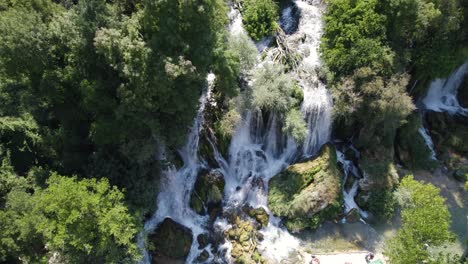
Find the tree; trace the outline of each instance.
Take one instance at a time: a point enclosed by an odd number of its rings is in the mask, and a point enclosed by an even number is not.
[[[123,202],[124,195],[115,187],[111,187],[106,179],[98,181],[94,179],[87,179],[78,181],[75,177],[65,177],[53,174],[48,180],[48,188],[36,191],[32,198],[35,200],[36,213],[41,216],[36,225],[36,230],[43,235],[49,251],[57,251],[65,258],[75,263],[92,262],[100,262],[113,263],[134,259],[138,256],[138,250],[135,241],[137,231],[134,220]]]
[[[253,40],[257,41],[266,36],[271,35],[275,32],[278,26],[276,21],[279,19],[279,9],[276,3],[272,0],[244,0],[243,5],[243,22],[248,33]]]
[[[431,257],[426,247],[429,246],[438,246],[454,238],[453,234],[449,231],[450,225],[450,214],[446,205],[444,198],[440,196],[440,190],[431,184],[424,184],[417,181],[411,176],[407,176],[402,180],[400,185],[396,194],[397,199],[402,209],[402,226],[395,236],[387,241],[384,253],[389,259],[390,263],[400,264],[409,263],[422,263],[429,260]]]
[[[394,55],[391,49],[385,44],[386,36],[386,29],[385,27],[386,17],[377,11],[379,0],[332,0],[328,2],[327,12],[324,17],[325,27],[321,45],[322,57],[329,68],[334,73],[340,78],[353,73],[357,69],[363,67],[370,67],[380,73],[387,74],[391,73]]]
[[[396,129],[405,123],[405,119],[415,108],[411,98],[405,91],[409,76],[406,74],[397,74],[393,75],[389,78],[382,77],[373,70],[369,68],[359,68],[352,76],[344,78],[341,82],[333,86],[332,89],[336,107],[334,110],[336,116],[340,119],[344,119],[348,124],[357,123],[361,126],[359,145],[366,146],[370,144],[375,144],[376,139],[386,147],[390,147],[393,143],[396,133]]]
[[[463,1],[455,0],[440,1],[430,0],[385,0],[380,2],[380,11],[387,16],[387,32],[389,43],[396,52],[399,63],[401,68],[408,64],[415,69],[417,77],[431,78],[440,77],[444,77],[449,74],[456,65],[463,63],[467,55],[462,43],[466,40],[466,29],[462,28],[463,15],[461,11],[461,5]]]

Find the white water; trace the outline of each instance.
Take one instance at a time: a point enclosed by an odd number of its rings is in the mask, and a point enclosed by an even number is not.
[[[363,210],[359,207],[355,201],[355,197],[356,197],[359,185],[358,176],[359,178],[359,172],[357,168],[351,160],[346,160],[344,152],[337,150],[336,153],[338,162],[342,164],[344,174],[342,190],[343,192],[345,209],[345,213],[349,213],[353,208],[357,209],[362,218],[368,218],[368,213]],[[356,178],[352,186],[349,190],[346,190],[346,183],[349,177],[354,177]]]
[[[450,75],[448,79],[437,79],[433,81],[430,85],[428,92],[426,96],[423,100],[426,109],[431,110],[438,112],[442,112],[445,111],[451,114],[455,114],[468,115],[468,109],[464,108],[460,105],[458,101],[457,96],[458,89],[461,84],[463,80],[465,75],[468,74],[468,62],[466,62],[457,69]]]
[[[433,160],[437,160],[436,154],[434,149],[434,145],[432,139],[427,131],[424,127],[422,127],[418,129],[418,131],[423,138],[427,146],[430,150],[431,154],[431,159]]]
[[[249,110],[244,115],[233,136],[229,150],[227,161],[215,150],[215,157],[220,166],[226,181],[224,196],[225,208],[238,208],[247,205],[257,208],[262,207],[270,214],[268,207],[268,181],[293,162],[299,156],[309,157],[317,153],[321,146],[330,140],[332,100],[324,84],[319,81],[315,69],[321,66],[318,51],[322,27],[321,18],[322,10],[319,4],[311,5],[304,1],[294,1],[301,13],[298,30],[294,34],[285,36],[289,45],[295,46],[303,59],[293,73],[298,82],[304,91],[304,101],[301,109],[307,122],[308,135],[303,145],[299,145],[290,137],[281,133],[281,121],[277,113],[270,113],[267,120],[263,120],[262,112],[258,109]],[[259,245],[260,252],[271,261],[280,261],[288,257],[289,253],[299,247],[300,241],[280,226],[280,219],[271,215],[268,226],[260,231],[265,238]],[[234,15],[236,11],[231,11],[231,17],[235,18],[230,28],[233,33],[243,32],[241,15]],[[291,9],[287,7],[282,15],[283,24],[288,26],[292,24]],[[265,40],[256,44],[260,52],[265,48]],[[268,56],[260,63],[259,68],[266,61],[272,61]]]
[[[144,228],[145,232],[149,233],[155,229],[165,218],[169,218],[186,227],[191,229],[193,236],[193,241],[191,250],[186,263],[192,263],[198,255],[198,245],[197,236],[205,231],[204,226],[207,218],[197,214],[190,208],[189,203],[192,190],[196,180],[197,175],[201,165],[197,155],[201,128],[204,121],[203,116],[206,104],[211,94],[212,87],[214,82],[214,74],[209,74],[207,78],[208,88],[203,93],[200,99],[199,108],[185,145],[179,152],[183,162],[183,167],[177,170],[173,164],[163,172],[163,179],[161,183],[157,201],[158,207],[154,215],[145,224]],[[150,258],[148,252],[144,252],[144,256],[143,263],[150,263]],[[139,243],[141,248],[142,244],[141,237]]]
[[[332,121],[332,100],[330,95],[324,84],[320,81],[316,72],[321,67],[319,52],[320,40],[323,29],[322,16],[324,8],[319,1],[308,1],[313,3],[312,5],[305,1],[295,1],[301,15],[297,31],[294,34],[287,37],[287,41],[303,58],[295,72],[296,78],[303,88],[304,94],[304,101],[301,109],[306,117],[308,129],[309,133],[302,147],[303,155],[309,157],[315,154],[324,143],[329,141]],[[286,9],[282,16],[292,13]]]
[[[227,159],[223,158],[212,141],[214,156],[226,181],[223,205],[225,210],[249,205],[255,208],[263,207],[270,214],[268,207],[268,181],[289,165],[299,157],[310,157],[317,153],[321,146],[330,140],[332,100],[326,88],[318,78],[316,70],[320,65],[318,49],[322,28],[321,16],[322,10],[319,3],[309,4],[305,1],[294,1],[302,13],[298,29],[294,34],[286,36],[286,40],[296,47],[303,59],[293,73],[304,92],[304,101],[301,109],[307,122],[308,135],[303,145],[299,145],[289,136],[282,134],[281,129],[282,123],[278,114],[270,113],[267,120],[263,120],[263,116],[259,108],[246,111],[232,138]],[[179,152],[185,165],[177,171],[174,166],[166,170],[158,198],[158,209],[154,216],[145,223],[145,231],[150,232],[167,217],[191,229],[193,233],[193,243],[186,263],[193,263],[200,252],[198,248],[197,236],[205,232],[206,218],[195,213],[189,206],[190,197],[201,163],[197,155],[200,132],[203,121],[203,111],[211,90],[211,84],[208,90],[200,99],[200,106],[186,144]],[[264,235],[264,239],[259,245],[260,252],[270,260],[278,262],[288,257],[289,253],[299,247],[300,242],[280,225],[280,219],[270,215],[269,225],[260,231]],[[232,34],[245,34],[242,24],[242,18],[237,10],[231,9],[229,15],[231,22],[229,29]],[[223,231],[230,227],[226,220],[220,217],[215,221],[214,228]],[[228,240],[218,251],[226,250],[226,260],[229,261],[231,246]],[[259,51],[265,50],[268,39],[256,44]],[[286,8],[282,16],[287,21],[292,12]],[[212,256],[210,251],[209,263],[216,261],[216,256]],[[150,263],[149,255],[145,253],[144,263]],[[270,60],[267,55],[266,61]]]

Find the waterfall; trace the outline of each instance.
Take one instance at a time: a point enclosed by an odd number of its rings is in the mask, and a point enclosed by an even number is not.
[[[301,56],[302,60],[295,72],[296,78],[303,88],[304,94],[304,100],[301,109],[307,120],[308,134],[302,147],[304,157],[309,157],[315,154],[323,144],[329,141],[332,121],[332,99],[325,85],[319,79],[317,72],[321,68],[321,63],[319,53],[320,40],[323,30],[322,15],[324,8],[319,1],[294,1],[297,7],[301,16],[299,22],[298,29],[294,34],[287,36],[286,41],[296,49]],[[286,9],[283,13],[283,18],[292,13]],[[285,21],[292,21],[294,18],[290,18]]]
[[[209,74],[207,78],[208,86],[202,95],[199,101],[199,108],[190,130],[186,143],[179,151],[181,157],[183,161],[183,165],[180,169],[176,169],[174,165],[170,165],[162,174],[162,179],[159,193],[157,199],[158,208],[153,216],[145,223],[144,228],[145,232],[151,232],[167,217],[188,228],[190,228],[193,234],[193,241],[191,250],[186,263],[192,263],[197,256],[199,243],[198,245],[197,236],[205,231],[203,227],[206,221],[206,217],[200,216],[191,209],[189,205],[191,193],[195,183],[197,175],[201,165],[197,155],[201,128],[204,121],[204,112],[206,104],[211,94],[212,87],[214,82],[214,74]],[[150,258],[148,253],[144,251],[144,256],[143,263],[150,263]],[[142,239],[140,235],[139,247],[142,247]]]
[[[451,114],[459,114],[463,115],[468,116],[468,109],[464,108],[460,105],[458,101],[457,96],[458,89],[462,82],[466,74],[468,74],[468,62],[466,62],[457,69],[446,79],[435,79],[430,85],[428,92],[426,96],[422,101],[426,109],[434,111],[439,112],[445,111]]]
[[[343,184],[342,189],[344,200],[345,210],[345,214],[349,213],[353,209],[357,209],[362,218],[368,218],[368,213],[363,210],[359,207],[355,201],[355,197],[358,191],[360,174],[358,169],[355,164],[351,160],[347,160],[345,157],[344,150],[338,150],[337,148],[336,154],[337,152],[337,157],[338,163],[342,164],[344,174],[343,179]],[[346,183],[350,177],[355,177],[355,181],[354,181],[352,186],[348,191],[346,188]],[[360,155],[354,147],[350,147],[351,150],[355,151],[356,156]]]
[[[436,155],[434,148],[434,145],[432,139],[426,129],[427,128],[422,127],[418,129],[419,134],[422,136],[425,142],[431,153],[431,159],[433,160],[437,160]]]
[[[290,45],[296,46],[302,59],[292,73],[304,91],[304,100],[301,107],[302,112],[307,123],[308,134],[303,144],[299,145],[289,136],[282,134],[279,116],[275,113],[270,112],[265,126],[261,109],[253,109],[246,111],[232,138],[227,159],[226,161],[215,149],[215,157],[225,178],[224,205],[225,209],[241,207],[247,205],[257,208],[262,207],[270,216],[269,225],[260,231],[265,239],[258,244],[262,255],[278,262],[288,257],[289,253],[299,247],[299,240],[287,232],[280,224],[280,219],[272,216],[268,208],[268,181],[296,160],[298,156],[307,157],[315,155],[324,144],[330,140],[332,102],[331,97],[324,84],[320,81],[316,72],[320,65],[318,52],[322,30],[321,16],[323,11],[322,6],[316,3],[310,4],[305,1],[294,1],[297,12],[292,12],[292,6],[284,9],[282,15],[282,25],[286,27],[285,32],[292,32],[293,13],[301,13],[298,28],[294,33],[285,36],[285,41]],[[232,23],[230,29],[232,33],[243,32],[241,15],[232,10],[230,14]],[[265,39],[256,44],[260,52],[265,48]],[[264,63],[271,60],[270,55],[274,53],[270,50],[264,60],[258,67]],[[224,247],[229,248],[229,241]]]
[[[223,197],[223,211],[234,211],[245,206],[262,207],[270,216],[268,225],[259,231],[265,237],[258,245],[259,250],[265,257],[278,262],[288,257],[289,253],[299,247],[300,241],[281,226],[281,220],[273,216],[268,208],[268,181],[299,158],[307,158],[315,155],[330,138],[332,100],[324,84],[319,80],[317,71],[320,67],[319,52],[318,52],[322,30],[321,16],[324,9],[319,2],[295,1],[295,6],[284,10],[281,17],[283,21],[294,21],[293,15],[300,14],[297,30],[293,32],[294,22],[282,23],[286,28],[285,41],[296,47],[301,59],[292,73],[304,92],[304,99],[301,110],[307,123],[308,134],[303,144],[299,144],[291,137],[282,133],[282,121],[278,113],[264,113],[259,109],[249,109],[242,113],[242,118],[236,128],[231,140],[227,157],[223,157],[210,137],[207,139],[213,150],[213,155],[225,180],[225,187]],[[186,145],[179,151],[184,163],[183,168],[177,169],[173,166],[164,171],[164,175],[157,201],[158,208],[155,214],[145,224],[145,231],[150,232],[167,217],[191,229],[194,237],[192,246],[186,263],[193,263],[200,252],[197,236],[208,231],[206,227],[208,218],[197,214],[189,207],[190,196],[198,174],[203,162],[199,160],[197,153],[205,106],[210,95],[213,79],[210,74],[208,90],[201,96],[199,109],[189,134]],[[238,10],[231,8],[229,16],[231,22],[229,28],[230,34],[246,34],[242,24],[242,17]],[[214,256],[210,251],[210,257],[206,262],[223,262],[223,258],[230,262],[230,251],[232,246],[228,240],[218,248],[218,256]],[[231,227],[227,220],[219,215],[212,226],[214,230],[221,233]],[[256,43],[259,53],[266,49],[271,38]],[[269,50],[265,59],[256,66],[260,67],[266,61],[271,61]],[[149,262],[149,256],[145,252],[144,264]]]

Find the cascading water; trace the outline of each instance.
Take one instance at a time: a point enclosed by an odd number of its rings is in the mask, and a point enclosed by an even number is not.
[[[430,110],[438,112],[447,112],[452,115],[456,114],[468,116],[468,109],[461,106],[458,101],[457,96],[458,90],[465,77],[468,73],[468,62],[466,62],[458,68],[446,79],[435,79],[430,85],[427,94],[423,100],[422,100],[425,110]],[[418,131],[423,138],[431,153],[431,159],[437,160],[436,153],[434,149],[433,141],[425,127],[421,127]]]
[[[457,69],[450,75],[448,79],[437,79],[433,81],[430,85],[428,92],[426,96],[422,101],[426,109],[434,111],[439,112],[445,111],[451,114],[459,114],[463,115],[468,116],[468,109],[464,108],[460,105],[458,101],[457,96],[458,89],[462,82],[466,74],[468,74],[468,62],[466,62]]]
[[[247,205],[257,208],[261,207],[270,214],[268,207],[268,181],[293,162],[298,156],[309,157],[317,153],[321,146],[330,140],[332,100],[324,84],[318,78],[316,71],[320,66],[318,51],[320,38],[322,30],[321,15],[323,10],[318,2],[310,4],[305,1],[294,1],[298,11],[301,15],[298,28],[293,34],[284,36],[289,45],[297,46],[298,53],[302,58],[293,74],[304,91],[304,100],[301,108],[307,123],[308,135],[302,146],[297,145],[292,138],[281,133],[281,123],[276,113],[270,113],[265,126],[262,113],[259,109],[248,110],[244,115],[234,134],[231,142],[227,162],[215,148],[214,153],[226,181],[224,196],[224,208],[239,208]],[[280,226],[280,219],[270,215],[269,225],[260,231],[264,238],[258,247],[263,255],[271,260],[280,261],[288,256],[290,252],[299,247],[299,241]],[[242,17],[232,9],[230,16],[233,22],[230,28],[232,34],[238,34],[244,32],[242,28]],[[292,31],[293,19],[292,7],[284,10],[282,16],[282,25],[288,26],[286,32]],[[271,62],[270,56],[275,51],[269,51],[264,61],[260,63],[258,67],[267,62]],[[262,42],[256,46],[261,52],[264,47]]]
[[[355,164],[351,160],[347,160],[345,157],[344,150],[338,150],[338,148],[336,152],[337,154],[337,158],[338,162],[343,168],[344,175],[343,182],[343,193],[345,209],[345,214],[349,213],[351,210],[356,209],[363,219],[368,217],[368,213],[364,211],[359,207],[355,201],[355,197],[358,191],[360,174],[358,169]],[[351,188],[347,191],[346,184],[350,177],[354,177],[355,179],[353,183]],[[350,147],[349,149],[353,150],[356,156],[359,156],[355,148]]]
[[[287,258],[291,251],[299,247],[299,241],[280,226],[280,219],[271,215],[268,206],[268,181],[300,157],[312,157],[330,138],[332,101],[326,87],[319,79],[316,72],[320,65],[318,49],[322,28],[321,15],[323,10],[321,4],[315,1],[311,4],[305,1],[294,1],[296,12],[292,12],[293,7],[285,9],[282,15],[282,24],[287,26],[285,32],[290,34],[285,36],[285,41],[296,47],[302,59],[292,73],[304,91],[304,99],[301,109],[307,122],[308,135],[303,145],[299,145],[290,137],[281,132],[282,123],[278,114],[270,112],[266,118],[259,109],[251,109],[245,112],[233,135],[226,160],[209,137],[208,141],[213,149],[213,155],[225,180],[223,211],[235,210],[244,206],[261,207],[270,215],[268,226],[260,230],[264,238],[258,247],[263,255],[274,262]],[[205,227],[209,219],[195,213],[189,206],[190,195],[202,164],[197,155],[200,132],[203,121],[203,113],[211,88],[210,84],[208,91],[201,97],[199,109],[186,144],[179,152],[185,165],[177,171],[173,166],[165,171],[165,178],[161,185],[161,191],[158,196],[158,209],[154,216],[145,223],[145,231],[150,232],[167,217],[191,229],[194,237],[190,253],[186,262],[193,263],[200,252],[196,236],[207,231]],[[245,34],[242,24],[242,15],[233,7],[229,15],[231,22],[229,29],[232,34]],[[224,262],[223,258],[229,262],[231,245],[229,241],[217,248],[221,258],[211,255],[206,262]],[[215,221],[213,227],[220,232],[227,230],[231,225],[220,215]],[[292,33],[293,17],[295,13],[300,13],[298,28]],[[261,53],[266,46],[260,42],[257,47]],[[271,61],[268,51],[267,58],[256,67],[260,67],[266,61]],[[145,254],[144,264],[149,262],[148,254]]]
[[[431,153],[431,159],[433,160],[437,160],[435,149],[434,150],[434,145],[432,139],[427,131],[424,127],[422,127],[418,129],[419,134],[422,136]]]
[[[180,169],[176,169],[173,165],[169,166],[163,173],[163,178],[157,200],[158,207],[154,215],[144,225],[145,232],[151,232],[160,223],[166,218],[170,218],[180,224],[191,229],[194,238],[190,254],[187,259],[187,263],[192,263],[197,256],[198,246],[197,236],[205,231],[203,227],[206,221],[206,217],[201,216],[194,212],[189,206],[190,196],[199,170],[201,165],[197,155],[201,129],[204,121],[203,115],[206,104],[210,96],[214,80],[214,74],[209,74],[207,78],[208,88],[203,93],[201,97],[198,111],[190,131],[186,144],[179,152],[184,164]],[[150,263],[149,255],[145,251],[144,256],[143,263]],[[140,240],[140,248],[142,243]]]

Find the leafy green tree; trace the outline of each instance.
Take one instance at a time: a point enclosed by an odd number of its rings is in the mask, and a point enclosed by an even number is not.
[[[376,139],[387,147],[392,146],[396,133],[396,129],[405,123],[405,119],[415,108],[411,98],[405,91],[409,77],[405,74],[395,74],[388,79],[380,76],[370,68],[362,68],[357,70],[353,76],[346,78],[332,88],[335,102],[338,106],[335,110],[335,116],[339,119],[349,119],[345,122],[352,123],[358,123],[361,128],[359,140],[359,145],[366,146],[370,144],[375,144]]]
[[[386,34],[386,17],[378,12],[378,0],[332,0],[328,2],[327,12],[324,17],[325,27],[321,45],[322,57],[329,68],[333,72],[340,78],[353,73],[357,69],[363,67],[370,67],[381,73],[388,74],[392,72],[392,67],[394,54],[390,48],[385,44]]]
[[[231,34],[228,39],[229,50],[237,60],[239,65],[239,69],[241,74],[248,74],[253,67],[257,61],[257,50],[254,44],[248,36],[243,32]]]
[[[271,35],[275,33],[278,26],[277,21],[279,18],[279,10],[278,6],[274,0],[243,0],[243,22],[248,33],[253,40],[257,41],[266,36]]]
[[[380,8],[382,13],[386,15],[387,19],[388,38],[392,47],[397,52],[400,67],[404,67],[408,64],[413,68],[418,77],[433,78],[438,77],[443,77],[449,74],[456,65],[460,64],[466,59],[467,53],[463,49],[463,43],[466,39],[466,29],[462,29],[461,24],[463,20],[463,15],[461,11],[461,5],[463,1],[455,0],[440,1],[428,0],[385,0],[380,2]]]
[[[134,240],[137,232],[134,220],[123,203],[124,194],[115,187],[111,187],[106,179],[98,181],[94,179],[77,181],[74,177],[65,177],[54,174],[48,179],[48,188],[36,191],[33,196],[37,212],[41,217],[40,221],[36,223],[36,228],[43,236],[49,251],[56,251],[74,263],[97,262],[116,263],[126,259],[131,260],[138,256],[138,251]]]
[[[387,241],[384,253],[389,259],[390,263],[423,263],[431,258],[426,246],[439,246],[445,242],[452,240],[454,237],[450,230],[450,214],[446,205],[444,198],[440,196],[440,190],[431,184],[424,184],[414,180],[412,176],[407,176],[402,180],[396,195],[398,201],[402,209],[402,226],[395,236]]]

